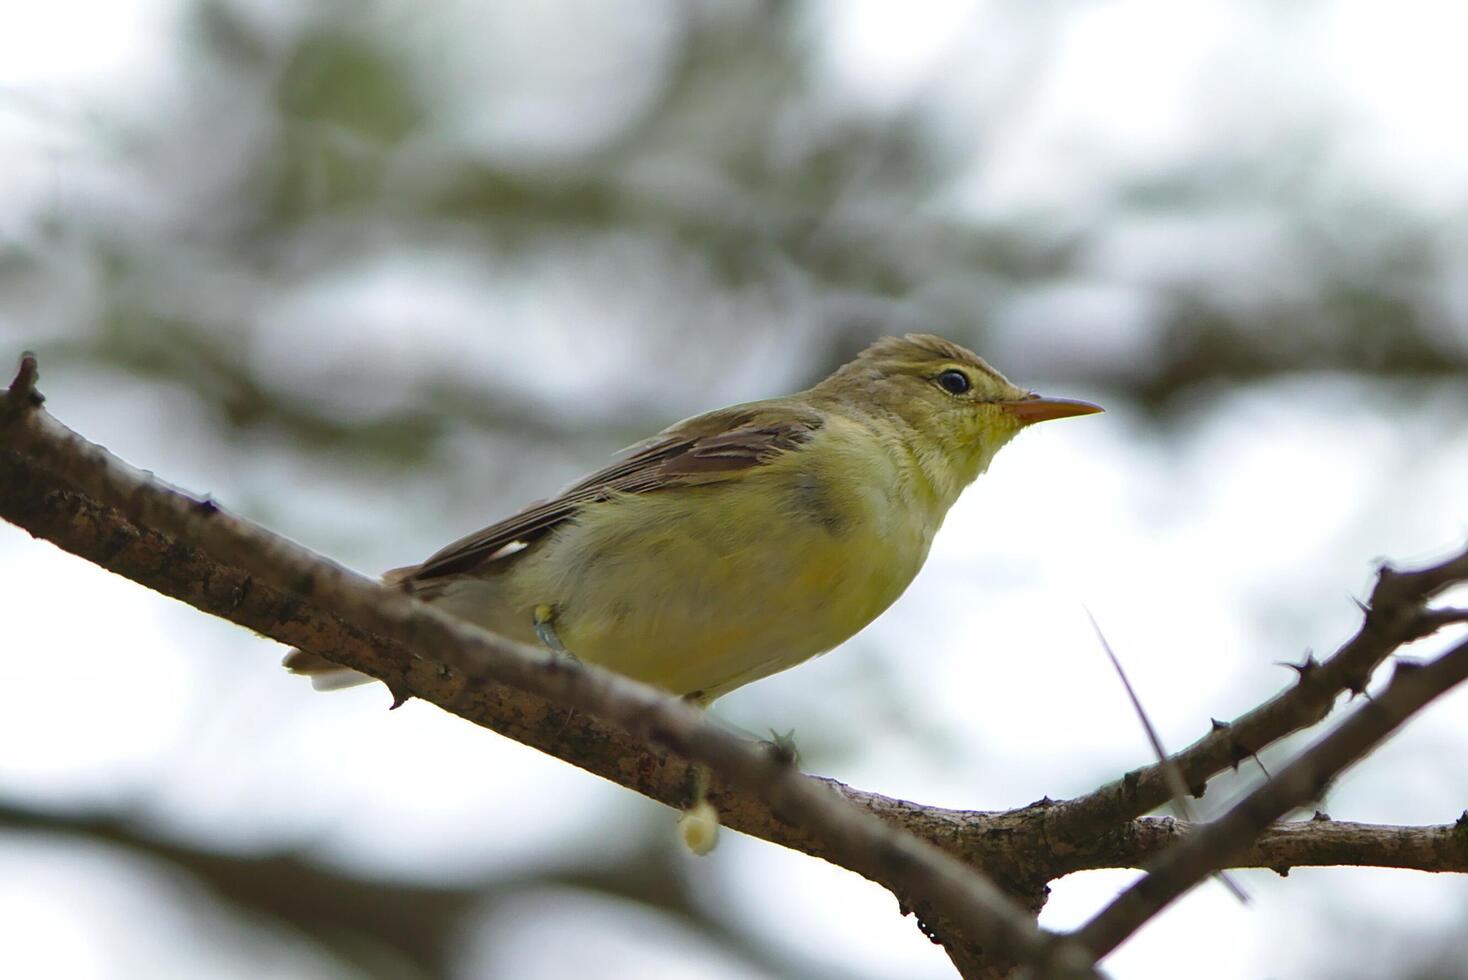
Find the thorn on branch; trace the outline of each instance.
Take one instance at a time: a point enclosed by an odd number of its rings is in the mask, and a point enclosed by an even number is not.
[[[1237,772],[1242,762],[1253,758],[1257,763],[1257,750],[1250,748],[1239,741],[1237,737],[1230,737],[1229,742],[1230,757],[1232,769]]]
[[[1278,866],[1271,869],[1281,877],[1286,879],[1289,875],[1291,870],[1289,866]]]
[[[1275,664],[1295,671],[1302,682],[1320,666],[1312,651],[1307,649],[1304,660],[1298,664],[1285,661],[1279,661]]]
[[[1468,835],[1468,810],[1465,810],[1455,823],[1455,831]]]
[[[1227,722],[1221,721],[1215,718],[1210,718],[1211,730],[1215,732],[1224,731],[1228,731],[1232,726]]]
[[[7,391],[6,400],[13,409],[20,410],[40,407],[46,399],[35,388],[38,377],[38,362],[34,352],[24,351],[21,356],[17,373]]]
[[[1179,813],[1187,819],[1193,819],[1186,799],[1189,794],[1200,799],[1204,789],[1203,785],[1190,789],[1185,782],[1182,770],[1174,759],[1169,756],[1136,691],[1131,684],[1119,659],[1111,647],[1094,616],[1087,609],[1087,614],[1101,647],[1115,670],[1150,744]]]
[[[766,752],[774,761],[783,766],[795,766],[799,760],[799,754],[794,736],[796,731],[793,728],[782,734],[771,729],[769,739],[763,743]]]
[[[393,701],[388,710],[395,710],[400,707],[413,697],[412,693],[404,688],[401,688],[389,682],[384,682],[392,695]]]
[[[220,512],[221,508],[219,506],[210,495],[206,495],[194,502],[194,511],[205,517],[212,516]]]
[[[1328,814],[1321,810],[1317,809],[1311,818],[1311,822],[1332,822],[1332,818]]]

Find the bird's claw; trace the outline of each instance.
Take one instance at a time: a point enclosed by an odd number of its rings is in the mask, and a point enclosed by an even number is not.
[[[548,604],[543,604],[535,607],[532,618],[534,631],[539,639],[550,651],[552,664],[580,665],[580,660],[564,646],[554,627],[556,608]]]

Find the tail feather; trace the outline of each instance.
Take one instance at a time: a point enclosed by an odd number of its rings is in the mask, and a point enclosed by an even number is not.
[[[372,682],[375,678],[335,663],[317,655],[300,649],[291,649],[283,659],[282,666],[292,673],[310,678],[314,689],[320,691],[330,691],[353,687]],[[420,566],[414,565],[390,570],[381,577],[385,585],[407,588],[406,583]]]
[[[317,655],[298,649],[293,649],[283,658],[282,665],[290,672],[310,678],[314,689],[321,691],[329,691],[352,687],[372,682],[375,678],[335,663]]]

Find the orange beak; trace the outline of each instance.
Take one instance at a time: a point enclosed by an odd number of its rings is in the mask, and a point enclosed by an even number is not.
[[[1099,413],[1105,411],[1101,407],[1085,401],[1044,397],[1033,395],[1026,399],[999,403],[1000,407],[1024,425],[1042,421]]]

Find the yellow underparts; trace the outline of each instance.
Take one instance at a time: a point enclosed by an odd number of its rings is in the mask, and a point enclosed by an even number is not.
[[[555,634],[576,657],[705,702],[740,685],[787,668],[838,645],[868,624],[902,593],[924,562],[933,536],[963,479],[949,492],[935,493],[909,454],[873,444],[869,431],[849,420],[833,419],[802,448],[713,483],[616,496],[584,508],[578,516],[507,563],[503,572],[453,586],[440,599],[460,615],[527,642],[534,642],[533,621],[553,609]]]

